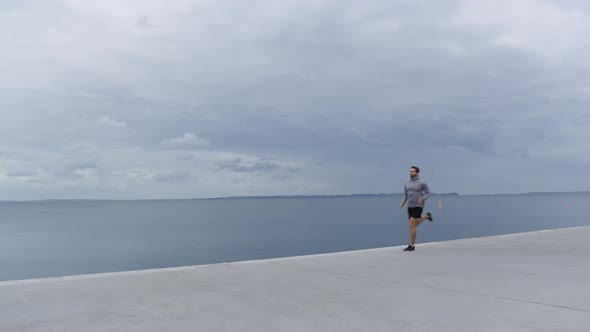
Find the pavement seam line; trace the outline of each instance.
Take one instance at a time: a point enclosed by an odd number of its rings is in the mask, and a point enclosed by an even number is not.
[[[590,313],[590,310],[548,303],[512,298],[465,291],[453,289],[413,283],[395,280],[373,277],[339,272],[317,269],[296,265],[277,262],[272,262],[275,264],[300,269],[321,273],[331,274],[348,277],[378,281],[383,282],[392,283],[416,287],[425,288],[461,294],[502,300],[516,302],[532,304],[557,308],[582,312]]]

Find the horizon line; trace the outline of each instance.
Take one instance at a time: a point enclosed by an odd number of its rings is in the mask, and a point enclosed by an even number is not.
[[[403,193],[360,193],[356,194],[324,194],[308,195],[304,194],[296,195],[249,195],[208,197],[200,198],[192,197],[194,198],[121,198],[68,198],[46,199],[16,200],[0,200],[0,203],[39,202],[64,201],[156,201],[179,200],[213,200],[236,199],[263,199],[308,198],[330,198],[347,197],[370,196],[386,196],[403,195]],[[499,196],[522,195],[537,195],[560,194],[579,194],[590,193],[590,191],[559,191],[557,192],[532,192],[510,193],[467,194],[460,194],[455,192],[443,193],[432,193],[432,195],[441,196]]]

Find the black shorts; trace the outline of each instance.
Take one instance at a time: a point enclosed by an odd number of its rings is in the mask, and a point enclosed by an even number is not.
[[[411,218],[421,218],[422,213],[423,211],[423,207],[409,207],[408,210],[408,217]]]

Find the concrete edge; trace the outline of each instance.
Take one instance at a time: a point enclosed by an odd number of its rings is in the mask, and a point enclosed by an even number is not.
[[[186,271],[207,268],[249,264],[272,263],[272,262],[294,260],[309,257],[318,257],[355,254],[366,252],[386,251],[404,247],[407,245],[400,246],[395,246],[337,252],[329,253],[304,255],[285,257],[250,260],[242,261],[186,266],[162,268],[99,273],[40,278],[0,281],[0,287],[16,285],[33,284],[74,280],[83,280],[109,277],[138,275],[165,272]],[[497,238],[517,236],[569,230],[584,228],[590,228],[590,226],[576,226],[571,227],[522,232],[506,234],[485,236],[432,242],[420,243],[420,246],[428,246],[439,245],[468,240],[473,240],[489,238]]]

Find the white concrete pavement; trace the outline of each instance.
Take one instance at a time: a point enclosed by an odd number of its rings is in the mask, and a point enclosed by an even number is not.
[[[0,282],[0,331],[312,331],[590,331],[590,226],[565,229],[422,244],[416,244],[417,251],[406,253],[398,247],[309,256],[165,269],[28,280]]]

